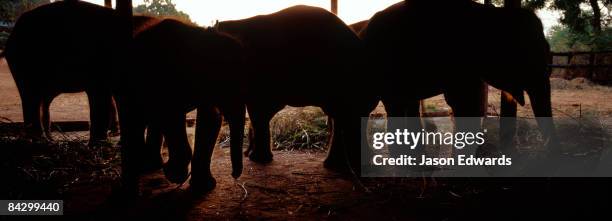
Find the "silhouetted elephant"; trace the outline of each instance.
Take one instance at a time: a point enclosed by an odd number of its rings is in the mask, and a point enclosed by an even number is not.
[[[247,68],[251,73],[248,77],[248,86],[247,107],[251,122],[254,138],[250,144],[250,159],[257,162],[270,162],[273,156],[270,147],[269,121],[276,113],[287,105],[294,106],[319,106],[332,119],[331,124],[333,132],[330,136],[330,152],[325,162],[326,167],[342,170],[347,168],[344,146],[354,149],[346,153],[359,157],[360,133],[360,117],[367,117],[376,105],[376,97],[368,97],[365,89],[369,87],[369,79],[360,73],[363,60],[362,52],[363,46],[357,35],[336,16],[324,9],[307,6],[294,6],[269,15],[263,15],[241,20],[220,22],[217,29],[240,40],[246,49]]]
[[[188,175],[188,165],[192,155],[186,132],[185,118],[186,113],[197,108],[197,120],[195,136],[195,147],[191,169],[191,188],[198,191],[209,191],[217,184],[210,171],[211,157],[221,125],[221,113],[225,116],[230,126],[231,152],[234,177],[240,177],[242,170],[242,146],[245,118],[245,105],[242,97],[244,88],[241,82],[247,77],[242,69],[244,60],[241,46],[235,39],[210,29],[205,29],[185,24],[178,21],[168,19],[149,26],[135,35],[133,46],[134,65],[130,75],[126,75],[121,78],[122,90],[121,98],[127,106],[122,107],[125,115],[121,118],[122,134],[125,138],[125,145],[130,145],[129,157],[136,157],[141,150],[134,148],[145,148],[145,127],[158,129],[165,138],[170,150],[170,158],[165,170],[167,178],[176,183],[184,182]],[[146,139],[159,139],[153,136]]]
[[[111,75],[114,71],[114,58],[113,53],[117,53],[116,42],[120,36],[117,30],[117,23],[114,10],[84,2],[76,1],[67,2],[60,1],[41,6],[20,16],[7,42],[5,53],[6,59],[21,96],[24,122],[28,130],[28,135],[34,138],[50,138],[49,129],[50,123],[49,106],[54,98],[61,93],[86,92],[89,100],[91,125],[90,130],[90,143],[101,140],[106,140],[109,127],[117,128],[116,113],[111,90]],[[147,20],[147,17],[139,17],[134,21],[135,27]]]
[[[556,140],[552,118],[549,76],[547,65],[550,59],[549,47],[544,36],[541,22],[533,12],[527,10],[489,7],[467,0],[449,0],[442,3],[423,0],[408,0],[396,4],[375,14],[371,19],[366,29],[360,35],[365,42],[372,65],[377,73],[382,74],[382,100],[390,117],[419,116],[419,100],[443,93],[447,102],[451,106],[456,117],[479,117],[483,115],[482,93],[483,81],[506,92],[502,100],[502,116],[516,116],[516,109],[510,108],[515,100],[523,106],[524,102],[523,92],[527,92],[544,137],[550,144]],[[479,127],[479,122],[457,118],[457,129],[461,130]]]

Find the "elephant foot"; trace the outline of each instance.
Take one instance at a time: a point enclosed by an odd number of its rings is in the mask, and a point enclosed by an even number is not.
[[[46,144],[54,141],[49,132],[48,134],[42,133],[26,133],[26,139],[32,142],[32,143],[41,144]]]
[[[46,137],[40,137],[32,139],[32,142],[34,143],[43,144],[47,144],[55,142],[53,141],[55,140],[51,138],[44,136]]]
[[[216,180],[212,175],[208,175],[203,178],[192,177],[189,188],[191,192],[195,195],[202,195],[207,193],[213,190],[216,186]]]
[[[89,147],[98,147],[107,146],[111,144],[106,133],[98,133],[94,134],[90,132],[90,136],[89,143],[88,142]]]
[[[273,158],[273,154],[271,152],[267,152],[261,153],[257,151],[252,151],[249,156],[249,159],[254,162],[259,163],[266,164],[272,162]]]
[[[170,182],[178,184],[184,183],[187,179],[189,175],[189,171],[188,166],[190,162],[188,158],[180,160],[175,159],[171,158],[168,162],[163,168],[164,173],[166,177]]]

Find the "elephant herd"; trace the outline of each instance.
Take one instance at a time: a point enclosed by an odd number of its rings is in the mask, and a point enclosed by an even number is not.
[[[502,115],[516,117],[516,103],[524,104],[523,92],[528,92],[535,115],[544,119],[538,122],[545,138],[554,139],[547,66],[550,56],[540,20],[528,10],[492,8],[467,0],[450,0],[442,4],[424,0],[406,0],[377,13],[371,19],[349,27],[333,14],[324,9],[306,6],[294,6],[275,13],[240,20],[219,22],[215,27],[204,28],[174,20],[139,16],[133,18],[133,38],[122,45],[124,35],[117,28],[120,21],[114,10],[79,1],[61,1],[42,6],[24,14],[19,18],[9,39],[4,53],[20,93],[28,136],[45,138],[49,132],[49,105],[54,97],[61,93],[86,91],[89,99],[91,118],[90,140],[104,140],[112,118],[110,114],[116,99],[120,122],[124,185],[137,184],[137,177],[144,172],[163,168],[167,178],[174,183],[183,183],[191,173],[191,188],[204,193],[217,185],[210,171],[211,157],[223,118],[230,126],[232,176],[239,177],[242,171],[242,149],[246,110],[250,116],[249,159],[266,164],[272,160],[269,120],[285,106],[320,106],[330,119],[330,151],[323,165],[332,169],[359,173],[361,134],[361,117],[367,117],[381,100],[384,104],[389,117],[419,117],[419,100],[443,93],[455,116],[462,117],[482,117],[482,86],[485,82],[504,91]],[[192,154],[185,127],[185,114],[195,108],[197,112],[194,150]],[[169,147],[169,161],[163,165],[159,152],[163,138]],[[457,128],[474,123],[457,121]]]

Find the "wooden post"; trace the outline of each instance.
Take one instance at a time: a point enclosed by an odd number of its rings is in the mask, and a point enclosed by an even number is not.
[[[132,28],[133,30],[132,23],[133,10],[132,7],[132,0],[116,0],[116,9],[118,12],[122,22],[121,26],[123,34],[126,36],[126,40],[131,41],[132,35]]]
[[[105,0],[104,2],[104,6],[110,8],[112,8],[112,0]]]
[[[131,18],[128,20],[131,20],[132,12],[132,0],[116,0],[116,3],[117,9],[119,12],[119,14],[125,18],[124,16],[130,16],[127,18]]]
[[[127,130],[126,124],[131,124],[130,119],[126,118],[125,113],[129,111],[130,102],[129,98],[125,98],[124,85],[118,85],[114,92],[116,96],[117,106],[119,114],[121,131],[121,175],[122,191],[129,195],[138,195],[138,178],[139,174],[138,163],[138,151],[142,147],[136,135],[125,136],[129,133],[134,133],[131,129]],[[119,19],[118,30],[122,36],[122,39],[116,43],[119,49],[113,56],[118,59],[113,59],[122,70],[128,70],[125,66],[130,65],[129,61],[131,52],[130,48],[132,40],[132,14],[133,12],[131,0],[116,0],[115,4]],[[124,72],[122,73],[116,73],[116,75],[132,74]]]
[[[594,52],[590,52],[589,54],[589,58],[588,75],[588,79],[592,81],[593,81],[595,68],[595,58],[596,54]]]
[[[334,14],[338,15],[338,0],[331,0],[331,12]]]

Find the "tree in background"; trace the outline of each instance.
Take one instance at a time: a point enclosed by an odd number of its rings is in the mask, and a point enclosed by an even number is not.
[[[50,3],[50,0],[0,0],[0,22],[4,24],[0,27],[0,49],[3,49],[6,42],[10,34],[10,26],[6,27],[4,25],[14,23],[21,14],[32,9],[41,5]]]
[[[523,5],[528,8],[535,9],[539,9],[546,8],[560,11],[563,17],[559,20],[560,25],[552,28],[548,34],[549,40],[553,51],[569,51],[612,50],[612,29],[611,25],[612,17],[612,0],[525,0]]]
[[[171,17],[189,23],[193,23],[190,18],[189,15],[183,12],[176,9],[176,5],[170,0],[144,0],[144,4],[139,5],[134,8],[134,14],[139,14],[152,16],[157,17]]]
[[[591,31],[595,33],[601,32],[603,28],[609,26],[610,22],[610,9],[612,9],[612,0],[527,0],[525,5],[530,8],[539,9],[547,7],[554,10],[558,10],[562,12],[563,16],[560,20],[561,23],[576,32],[581,32],[585,33]],[[607,9],[605,15],[602,11],[602,6]]]
[[[595,51],[612,50],[612,27],[605,28],[597,34],[595,34],[590,30],[585,33],[577,32],[565,26],[559,25],[558,26],[552,27],[548,34],[548,39],[551,46],[551,50],[556,52],[579,51]]]
[[[18,16],[25,12],[30,10],[41,5],[50,3],[50,0],[0,0],[0,21],[13,22],[17,20]]]
[[[569,51],[612,50],[612,0],[522,0],[521,4],[523,8],[528,8],[534,10],[543,9],[547,9],[561,12],[562,16],[559,20],[560,25],[554,27],[547,33],[552,51]],[[485,2],[490,2],[494,5],[502,7],[507,0],[481,0]]]

